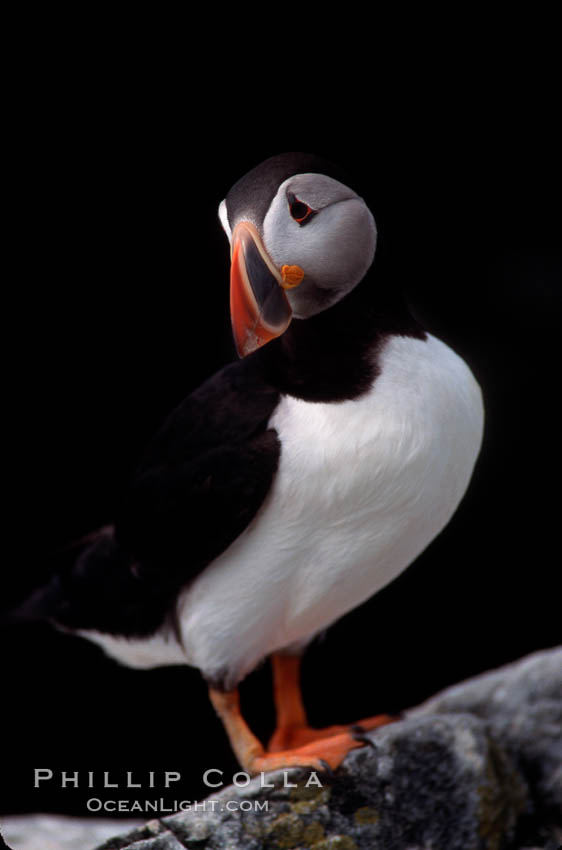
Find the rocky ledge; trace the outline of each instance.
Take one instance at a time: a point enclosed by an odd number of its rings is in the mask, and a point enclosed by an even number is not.
[[[204,811],[191,811],[152,821],[140,828],[104,843],[99,850],[176,850],[191,848],[202,850],[273,850],[277,848],[311,850],[493,850],[540,847],[555,850],[562,845],[562,648],[540,652],[499,670],[475,678],[444,691],[417,708],[407,712],[403,720],[369,734],[370,746],[351,752],[335,774],[307,787],[308,771],[290,770],[285,783],[283,772],[266,775],[270,787],[263,788],[258,778],[244,788],[231,787],[209,798]]]

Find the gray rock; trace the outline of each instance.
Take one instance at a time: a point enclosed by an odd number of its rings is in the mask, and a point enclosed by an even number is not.
[[[562,649],[540,652],[519,662],[448,689],[407,714],[402,721],[368,734],[369,746],[350,753],[341,768],[332,777],[320,776],[321,786],[306,784],[311,772],[298,769],[266,775],[273,788],[262,787],[259,777],[244,788],[230,787],[206,800],[204,810],[182,812],[152,823],[152,836],[142,829],[103,844],[103,850],[178,850],[183,847],[204,850],[272,850],[276,848],[319,850],[500,850],[504,848],[559,847],[562,813],[561,772],[562,759]],[[295,786],[284,788],[284,776]]]
[[[445,713],[449,714],[468,713],[484,721],[489,737],[498,750],[507,755],[540,803],[542,813],[547,814],[549,810],[556,814],[562,812],[562,649],[554,649],[532,655],[513,665],[455,686],[432,698],[423,705],[409,713],[410,718]]]
[[[119,829],[128,834],[134,826],[142,826],[140,822],[133,820],[117,822],[110,818],[79,818],[48,814],[35,814],[31,815],[13,815],[0,818],[0,831],[7,844],[15,850],[87,850],[114,836]]]

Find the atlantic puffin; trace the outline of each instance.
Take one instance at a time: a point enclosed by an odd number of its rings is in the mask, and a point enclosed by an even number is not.
[[[232,326],[239,359],[216,373],[174,410],[148,445],[135,470],[114,523],[85,539],[72,566],[58,572],[19,608],[18,618],[43,618],[99,643],[108,654],[135,668],[184,663],[198,668],[209,685],[209,694],[242,768],[252,774],[289,765],[337,768],[349,749],[365,744],[355,725],[310,729],[300,694],[299,663],[306,646],[330,625],[383,588],[410,565],[449,521],[467,488],[480,449],[484,418],[481,391],[467,364],[444,343],[427,332],[410,313],[398,287],[376,273],[377,226],[370,209],[338,167],[311,154],[291,153],[271,157],[236,182],[219,206],[219,219],[231,245],[230,299]],[[266,748],[250,730],[240,711],[237,685],[267,657],[272,659],[277,728]],[[359,722],[359,730],[372,729],[390,718],[379,716]]]

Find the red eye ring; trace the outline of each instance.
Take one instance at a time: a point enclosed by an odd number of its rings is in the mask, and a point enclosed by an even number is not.
[[[301,225],[308,221],[316,212],[306,203],[301,201],[295,196],[292,195],[288,197],[290,214],[297,223]]]

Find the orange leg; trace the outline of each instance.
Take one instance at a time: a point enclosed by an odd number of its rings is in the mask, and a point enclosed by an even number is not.
[[[334,768],[339,765],[349,750],[362,745],[348,734],[333,737],[322,742],[323,746],[313,743],[298,748],[271,753],[266,752],[262,744],[252,733],[241,714],[239,704],[239,697],[237,689],[226,693],[210,688],[210,698],[226,730],[233,750],[242,768],[252,774],[294,766],[310,767],[316,770],[324,770],[328,767]]]
[[[383,714],[363,721],[358,726],[332,726],[318,731],[308,726],[300,690],[300,659],[294,655],[272,655],[274,686],[274,695],[277,714],[277,728],[266,751],[262,744],[250,730],[241,713],[237,689],[226,693],[210,688],[210,699],[225,728],[233,750],[242,768],[251,774],[293,766],[304,766],[319,770],[338,767],[351,749],[362,746],[364,742],[357,738],[357,731],[365,731],[390,722],[395,719]]]
[[[248,770],[255,758],[262,757],[264,750],[263,746],[251,731],[241,714],[238,688],[228,692],[217,691],[211,687],[209,691],[209,696],[217,714],[222,722],[229,739],[232,748],[240,764],[244,769]]]
[[[320,729],[314,729],[308,725],[300,689],[300,656],[273,653],[272,658],[274,696],[277,718],[276,729],[269,743],[268,752],[276,752],[337,736],[346,736],[356,743],[356,738],[351,736],[356,732],[365,732],[391,722],[396,719],[384,714],[364,719],[352,725],[334,725]]]

